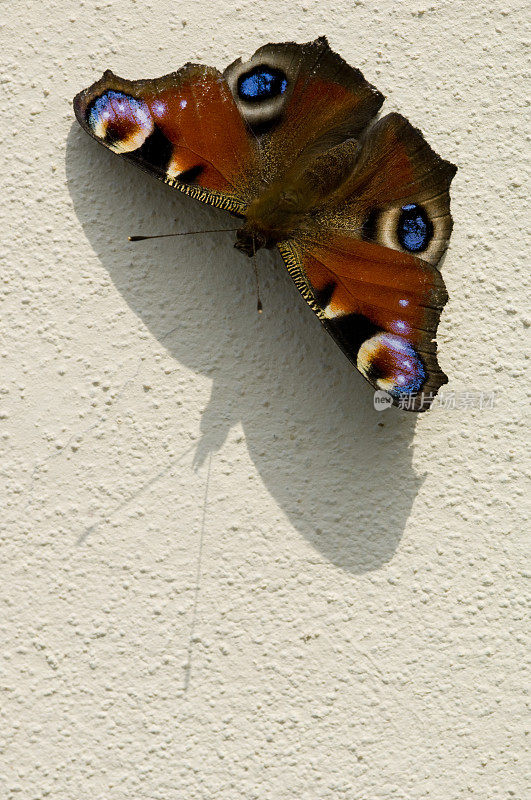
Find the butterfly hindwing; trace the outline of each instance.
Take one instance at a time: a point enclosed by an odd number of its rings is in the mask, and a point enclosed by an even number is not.
[[[307,249],[295,242],[280,244],[279,248],[287,266],[299,289],[327,329],[348,357],[375,388],[387,391],[398,405],[403,394],[424,395],[423,399],[411,400],[411,410],[423,410],[429,406],[430,392],[434,395],[447,378],[438,366],[434,338],[441,310],[447,298],[442,278],[435,268],[412,255],[394,252],[379,245],[337,235]]]
[[[328,183],[335,187],[323,199],[309,223],[291,243],[280,243],[279,248],[289,269],[304,297],[350,359],[375,388],[388,391],[396,405],[401,403],[404,395],[411,396],[407,408],[418,411],[427,409],[441,385],[448,381],[437,362],[435,336],[441,312],[448,298],[443,280],[436,266],[446,248],[452,225],[449,207],[449,186],[456,168],[436,155],[418,131],[399,115],[391,114],[376,123],[363,136],[353,159],[349,141],[338,145],[333,159],[326,153],[318,173],[326,170]],[[316,179],[311,168],[300,180],[307,185]],[[334,163],[340,164],[339,180],[334,179]],[[344,166],[351,159],[351,172],[345,177]]]
[[[449,187],[456,170],[455,166],[439,157],[426,142],[420,131],[415,128],[400,114],[392,113],[380,119],[365,132],[360,142],[359,155],[351,172],[334,193],[330,194],[322,208],[334,226],[387,247],[405,252],[413,252],[436,266],[446,249],[452,228],[450,209]]]
[[[125,80],[107,71],[100,80],[75,97],[74,106],[77,119],[87,132],[106,146],[172,186],[205,202],[237,212],[243,210],[256,190],[253,184],[257,173],[257,147],[240,114],[223,76],[215,69],[198,65],[187,65],[180,70],[160,79],[132,81]]]

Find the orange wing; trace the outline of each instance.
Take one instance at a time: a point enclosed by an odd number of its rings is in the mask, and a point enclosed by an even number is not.
[[[410,254],[400,253],[373,243],[334,235],[322,244],[315,244],[307,249],[294,241],[281,243],[279,248],[289,271],[302,294],[330,333],[348,357],[375,388],[387,391],[395,404],[416,411],[427,410],[438,389],[448,380],[437,363],[435,335],[441,311],[447,299],[444,283],[438,271],[428,263]]]
[[[97,140],[113,151],[124,156],[172,186],[203,201],[238,213],[242,212],[256,191],[254,187],[258,170],[257,146],[240,115],[223,75],[215,69],[198,65],[187,65],[179,71],[155,80],[127,81],[107,71],[100,80],[76,96],[73,102],[76,116],[82,127]]]

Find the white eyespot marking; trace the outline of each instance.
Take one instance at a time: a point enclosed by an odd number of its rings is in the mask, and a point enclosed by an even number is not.
[[[186,99],[182,99],[179,104],[181,109],[182,109],[186,108],[187,104],[187,100]]]
[[[410,332],[410,326],[405,322],[401,320],[398,320],[393,322],[391,326],[393,330],[397,333],[402,334],[406,334]]]
[[[399,305],[402,307],[407,307],[409,304],[409,300],[405,299],[400,299],[399,301]]]
[[[395,382],[391,379],[383,379],[379,378],[381,379],[377,379],[375,383],[378,388],[388,393],[388,394],[392,394],[396,389]]]
[[[177,178],[182,173],[186,170],[186,166],[179,162],[179,161],[174,155],[168,165],[166,172],[167,176],[172,179]]]
[[[335,306],[332,301],[323,311],[325,318],[331,319],[343,316],[347,313],[344,310],[337,306]]]
[[[157,116],[161,116],[165,113],[166,109],[166,105],[164,102],[160,101],[154,101],[151,107],[153,112],[153,113],[157,115]]]

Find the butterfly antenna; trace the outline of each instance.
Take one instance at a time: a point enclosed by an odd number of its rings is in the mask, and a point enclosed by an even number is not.
[[[257,310],[259,314],[262,313],[263,308],[262,303],[260,296],[260,292],[258,272],[256,258],[256,254],[255,239],[254,234],[252,239],[253,245],[253,266],[256,284],[257,296]]]
[[[234,232],[239,229],[211,229],[209,230],[192,231],[186,232],[180,232],[167,234],[144,236],[129,236],[128,241],[135,242],[150,239],[154,239],[171,237],[175,236],[190,235],[218,232]]]

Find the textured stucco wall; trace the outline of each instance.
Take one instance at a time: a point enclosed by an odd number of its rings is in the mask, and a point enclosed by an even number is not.
[[[300,800],[524,799],[524,463],[525,457],[524,316],[525,221],[523,107],[523,2],[329,1],[154,2],[69,0],[47,4],[21,1],[3,7],[1,223],[2,317],[0,422],[2,455],[0,627],[0,796],[9,800],[137,800]],[[434,410],[418,419],[398,411],[374,412],[371,393],[306,307],[277,257],[261,253],[259,265],[265,312],[257,317],[251,264],[233,250],[230,233],[130,245],[127,234],[225,226],[227,219],[135,171],[95,144],[72,122],[71,97],[108,67],[131,78],[164,74],[190,59],[222,66],[268,41],[307,40],[321,34],[387,95],[386,110],[398,109],[422,129],[439,153],[461,166],[453,185],[454,235],[443,269],[450,296],[439,331],[440,360],[455,391],[497,390],[494,409]]]

